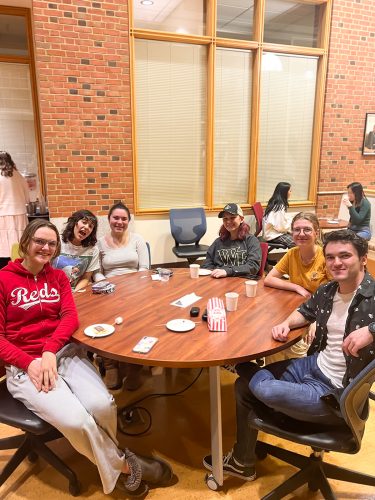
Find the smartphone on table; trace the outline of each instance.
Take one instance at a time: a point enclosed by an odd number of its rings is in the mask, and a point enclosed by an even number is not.
[[[133,348],[133,352],[145,354],[149,352],[152,348],[158,341],[159,339],[155,337],[144,336]]]

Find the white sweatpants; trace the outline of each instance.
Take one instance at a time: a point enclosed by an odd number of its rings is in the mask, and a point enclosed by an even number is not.
[[[22,370],[13,366],[7,366],[7,386],[10,393],[17,399],[23,402],[27,408],[58,429],[69,441],[76,450],[85,456],[97,466],[105,494],[111,493],[115,486],[124,464],[124,453],[119,449],[116,437],[117,425],[117,411],[113,396],[109,393],[95,369],[87,359],[83,350],[73,344],[69,344],[57,353],[57,370],[59,376],[54,390],[47,392],[38,392],[27,374]]]

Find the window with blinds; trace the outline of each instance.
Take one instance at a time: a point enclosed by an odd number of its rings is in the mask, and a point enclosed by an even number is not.
[[[257,200],[266,202],[270,197],[277,183],[281,181],[291,182],[293,200],[306,200],[308,196],[311,156],[317,69],[318,62],[317,57],[268,53],[263,56],[261,76],[260,109],[260,131],[258,165]]]
[[[205,46],[149,40],[135,40],[136,134],[137,173],[138,191],[138,205],[141,210],[154,209],[165,209],[188,206],[202,206],[205,202],[206,127],[207,55]]]
[[[249,51],[218,48],[216,52],[215,79],[215,99],[214,128],[215,134],[214,155],[214,169],[213,204],[219,206],[231,201],[243,204],[248,201],[250,137],[251,99],[251,73],[252,57]]]
[[[29,66],[25,64],[0,63],[0,149],[9,152],[17,166],[18,170],[36,174],[38,166],[34,120],[30,74]]]
[[[292,205],[313,205],[316,199],[324,102],[325,75],[328,62],[329,34],[333,0],[163,0],[153,3],[131,2],[130,33],[134,88],[132,99],[134,119],[135,210],[141,213],[166,211],[174,207],[203,206],[209,210],[217,210],[229,201],[248,207],[257,201],[267,202],[278,181],[289,181],[292,185]]]

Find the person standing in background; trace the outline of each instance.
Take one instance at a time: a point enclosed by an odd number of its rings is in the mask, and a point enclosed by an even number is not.
[[[348,228],[367,241],[371,239],[370,221],[371,217],[371,205],[364,193],[363,186],[358,182],[353,182],[347,186],[348,193],[347,197],[344,197],[342,203],[348,208],[350,217]]]
[[[29,191],[26,181],[17,169],[15,164],[10,154],[5,151],[0,151],[0,268],[4,267],[10,259],[12,244],[18,243],[28,222],[26,211],[26,205],[29,201]]]

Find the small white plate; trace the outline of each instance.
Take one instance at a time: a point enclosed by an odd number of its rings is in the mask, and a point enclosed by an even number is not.
[[[330,219],[332,220],[327,220],[327,223],[332,224],[338,224],[339,222],[339,220],[338,220]]]
[[[199,269],[199,276],[206,276],[211,275],[212,271],[209,269]]]
[[[88,337],[96,338],[105,337],[110,335],[115,331],[115,327],[113,325],[107,324],[95,324],[88,326],[84,331],[85,335],[90,336]]]
[[[172,320],[167,323],[166,322],[166,327],[170,330],[176,332],[186,332],[191,330],[195,328],[195,324],[193,321],[186,319],[174,319],[176,320]]]

